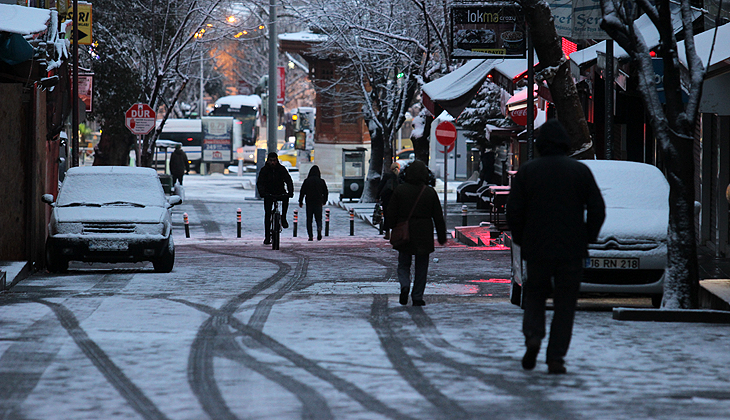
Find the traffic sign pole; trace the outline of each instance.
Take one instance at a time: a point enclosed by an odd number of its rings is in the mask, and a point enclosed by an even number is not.
[[[444,201],[443,212],[444,216],[444,220],[446,220],[447,214],[447,198],[448,166],[448,146],[444,146]]]
[[[456,140],[457,132],[454,124],[448,121],[443,121],[437,125],[435,132],[436,139],[440,144],[444,146],[444,171],[443,169],[444,177],[444,192],[443,209],[444,219],[447,215],[447,195],[448,173],[448,154],[451,146],[453,146]]]

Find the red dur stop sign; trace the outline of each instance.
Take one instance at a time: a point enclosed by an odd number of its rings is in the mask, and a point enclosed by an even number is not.
[[[443,121],[437,125],[435,132],[436,140],[442,145],[446,147],[450,146],[455,142],[457,134],[454,124],[448,121]]]

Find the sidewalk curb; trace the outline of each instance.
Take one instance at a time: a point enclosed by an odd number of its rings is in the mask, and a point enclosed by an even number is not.
[[[623,321],[639,321],[672,322],[705,323],[726,324],[730,324],[730,312],[716,310],[698,309],[676,310],[654,309],[630,308],[623,308],[619,307],[613,309],[613,319]]]
[[[702,309],[710,309],[726,311],[730,311],[730,279],[706,279],[700,281],[700,285],[698,293],[699,304]]]
[[[0,284],[0,290],[9,290],[18,283],[31,275],[33,270],[30,262],[26,261],[5,261],[0,263],[0,271],[2,271],[5,278],[4,284]]]

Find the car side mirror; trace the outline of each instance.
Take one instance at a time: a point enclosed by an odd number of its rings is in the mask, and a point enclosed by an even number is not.
[[[44,203],[49,204],[53,204],[54,200],[54,196],[51,194],[43,194],[41,198],[41,201]]]
[[[168,203],[170,206],[171,207],[182,203],[182,199],[181,197],[177,195],[173,195],[166,198]]]

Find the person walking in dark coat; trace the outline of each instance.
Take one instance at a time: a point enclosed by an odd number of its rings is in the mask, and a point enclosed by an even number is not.
[[[546,301],[552,290],[554,307],[546,358],[549,373],[565,373],[564,361],[571,339],[575,310],[588,244],[595,241],[605,218],[605,206],[601,193],[589,168],[580,162],[567,156],[570,146],[570,138],[561,124],[553,118],[542,125],[535,145],[541,157],[523,164],[513,180],[506,208],[507,221],[512,233],[513,242],[521,247],[521,253],[527,267],[527,278],[524,283],[522,301],[524,309],[523,328],[527,350],[522,360],[523,369],[530,370],[534,368],[542,340],[545,336],[545,311]],[[550,279],[554,280],[554,290]]]
[[[185,152],[183,150],[181,145],[177,144],[172,154],[171,154],[169,166],[173,184],[173,186],[177,180],[182,187],[183,184],[183,175],[189,173],[189,162]]]
[[[429,182],[429,170],[422,161],[415,160],[405,170],[405,183],[396,187],[390,199],[387,209],[387,228],[391,229],[401,222],[408,220],[409,226],[409,242],[394,248],[399,252],[397,273],[401,289],[399,302],[402,306],[407,304],[410,285],[410,271],[412,260],[415,255],[415,269],[413,287],[411,294],[413,306],[425,306],[423,297],[426,284],[429,259],[429,254],[434,251],[433,231],[435,227],[439,244],[444,245],[447,240],[445,223],[439,198],[435,190],[426,184]]]
[[[329,192],[325,180],[322,179],[320,170],[318,166],[314,164],[311,168],[307,177],[301,186],[299,198],[299,207],[301,208],[306,200],[306,218],[308,237],[309,242],[313,240],[313,217],[316,221],[317,229],[317,240],[322,240],[322,208],[327,203]]]
[[[384,217],[387,217],[387,208],[393,192],[399,183],[398,180],[398,174],[400,170],[400,166],[397,162],[393,162],[390,167],[390,171],[383,176],[379,184],[376,197],[380,201],[383,211]],[[384,239],[390,239],[389,230],[385,228],[385,234]],[[384,225],[388,224],[384,219]]]
[[[271,224],[275,198],[272,196],[283,195],[289,196],[281,199],[282,203],[281,214],[281,223],[283,228],[288,228],[288,224],[286,217],[288,206],[288,197],[294,197],[294,192],[293,181],[287,169],[279,162],[277,153],[269,152],[266,163],[260,171],[257,180],[257,188],[260,196],[264,199],[265,213],[265,237],[264,244],[271,244]]]
[[[480,169],[479,180],[482,185],[491,184],[494,177],[495,153],[492,149],[483,148],[480,153]]]

